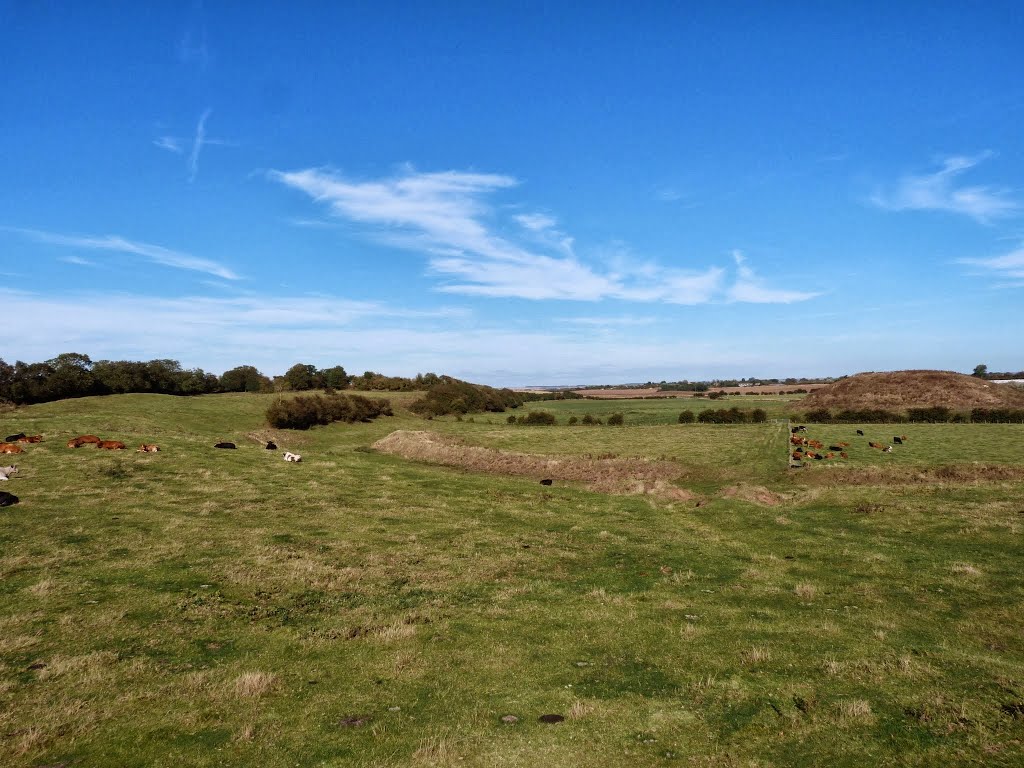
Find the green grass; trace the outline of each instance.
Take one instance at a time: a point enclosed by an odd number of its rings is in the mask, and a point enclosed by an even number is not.
[[[501,414],[423,421],[401,410],[395,418],[287,434],[261,425],[268,396],[222,395],[187,399],[152,396],[95,398],[36,406],[0,416],[0,432],[43,432],[46,441],[13,458],[22,471],[3,487],[23,500],[0,515],[0,765],[279,766],[963,765],[1016,766],[1024,758],[1024,657],[1024,577],[1021,566],[1024,490],[1020,481],[872,485],[809,482],[830,470],[816,466],[795,473],[785,468],[787,434],[782,425],[672,425],[685,400],[610,403],[626,415],[626,427],[507,427]],[[366,449],[396,428],[440,430],[488,447],[552,455],[665,456],[678,462],[702,503],[669,503],[409,462]],[[907,445],[890,455],[857,446],[847,466],[1023,463],[1024,427],[1009,425],[904,425],[872,429],[861,441],[908,434]],[[158,442],[158,455],[65,448],[66,439],[87,432],[129,443]],[[715,493],[737,482],[763,484],[788,498],[781,506],[761,506]],[[249,435],[304,454],[302,464],[287,464]],[[568,401],[533,405],[580,414],[608,403]],[[837,441],[857,426],[809,426],[811,436]],[[537,722],[547,712],[568,717],[557,725]],[[238,443],[236,452],[211,448],[220,439]]]

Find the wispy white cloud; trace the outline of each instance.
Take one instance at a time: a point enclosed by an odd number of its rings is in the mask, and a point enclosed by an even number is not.
[[[528,230],[536,232],[542,231],[554,228],[557,223],[556,219],[548,215],[540,213],[533,213],[529,214],[520,214],[513,217],[521,226]]]
[[[206,142],[206,130],[205,125],[207,120],[212,112],[212,109],[208,108],[203,112],[198,121],[193,141],[192,148],[189,159],[189,182],[194,181],[198,174],[198,164],[199,158],[202,148]]]
[[[740,250],[734,250],[732,254],[736,264],[737,278],[733,284],[728,290],[729,301],[755,303],[791,303],[808,300],[817,297],[821,293],[770,288],[765,286],[762,281],[746,263],[746,259]]]
[[[1024,280],[1024,245],[1008,253],[999,256],[984,258],[967,258],[959,259],[958,263],[972,266],[978,268],[980,274],[1004,280],[1019,281]]]
[[[241,278],[235,272],[216,262],[148,243],[129,240],[117,235],[90,236],[70,235],[25,228],[0,226],[2,230],[16,233],[42,243],[83,249],[115,252],[142,256],[155,263],[175,268],[200,272],[229,280],[237,280]]]
[[[153,139],[153,144],[159,148],[177,154],[181,154],[184,152],[180,139],[172,136],[161,136],[154,140]]]
[[[177,51],[179,61],[184,64],[197,64],[200,68],[205,70],[210,61],[207,26],[205,18],[205,10],[202,2],[194,2],[187,27],[178,42]]]
[[[85,259],[78,256],[71,255],[71,256],[60,257],[59,261],[66,263],[82,266],[96,266],[94,262]]]
[[[188,179],[190,183],[195,181],[199,172],[199,160],[204,147],[211,146],[238,146],[234,141],[217,138],[212,138],[207,135],[206,125],[213,111],[212,108],[207,108],[199,117],[191,140],[171,135],[162,135],[152,141],[153,145],[161,149],[175,154],[184,155],[186,151],[186,145],[190,146],[187,156]]]
[[[965,186],[957,184],[957,177],[992,156],[992,152],[985,152],[975,156],[954,156],[943,159],[941,170],[928,174],[903,176],[892,189],[878,189],[870,199],[874,204],[887,210],[899,211],[908,210],[935,210],[952,212],[968,216],[982,223],[988,223],[995,219],[1015,215],[1022,210],[1021,202],[1012,198],[1008,190],[989,186]]]
[[[486,202],[487,195],[519,185],[513,176],[459,172],[418,173],[409,169],[394,177],[370,181],[354,181],[325,169],[308,169],[291,172],[271,172],[270,177],[323,203],[338,218],[367,226],[376,238],[394,246],[427,254],[430,273],[441,279],[438,291],[476,296],[595,301],[605,299],[699,305],[721,296],[727,272],[717,265],[693,269],[668,268],[621,254],[600,264],[587,264],[574,251],[572,238],[557,229],[554,217],[541,213],[514,214],[511,219],[527,232],[520,238],[501,229],[500,212]],[[727,296],[729,301],[793,302],[813,295],[780,291],[774,293],[748,278]]]

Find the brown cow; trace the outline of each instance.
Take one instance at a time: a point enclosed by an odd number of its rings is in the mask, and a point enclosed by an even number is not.
[[[97,444],[97,448],[101,449],[114,450],[126,449],[126,445],[123,442],[114,440],[102,440]]]
[[[137,452],[159,452],[159,447],[155,444],[141,444]]]
[[[18,439],[17,442],[24,443],[38,443],[42,441],[42,435],[34,435],[32,436],[24,436]]]
[[[67,445],[70,448],[77,448],[87,444],[98,444],[102,441],[99,437],[92,435],[83,435],[69,441]]]
[[[0,443],[0,453],[15,454],[22,453],[23,449],[17,444],[4,442],[5,443]]]

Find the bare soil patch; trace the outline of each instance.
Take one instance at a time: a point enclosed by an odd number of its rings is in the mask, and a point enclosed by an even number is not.
[[[557,480],[584,483],[589,489],[605,493],[626,494],[646,494],[672,501],[684,501],[694,498],[694,494],[671,483],[683,474],[683,468],[672,461],[616,458],[593,459],[585,458],[559,458],[503,451],[484,447],[468,445],[456,438],[425,431],[398,430],[373,444],[375,450],[409,459],[496,474],[539,477]]]
[[[994,383],[975,377],[953,372],[929,370],[908,370],[904,371],[859,373],[816,390],[803,399],[797,407],[803,410],[823,408],[832,409],[881,409],[894,411],[935,406],[943,406],[956,410],[969,410],[973,408],[1024,407],[1024,393],[1012,386]]]
[[[734,498],[763,506],[777,506],[785,502],[785,497],[773,492],[762,486],[741,484],[724,488],[721,493],[722,498]]]

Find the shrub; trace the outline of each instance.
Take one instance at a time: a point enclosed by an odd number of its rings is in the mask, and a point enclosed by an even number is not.
[[[576,416],[571,416],[568,420],[567,425],[572,426],[577,424],[579,420]]]
[[[938,423],[945,423],[949,421],[952,413],[950,408],[943,406],[933,406],[925,408],[909,408],[907,412],[909,421],[913,422]]]
[[[517,419],[517,423],[521,425],[552,425],[556,424],[556,417],[552,413],[544,411],[532,411],[525,416],[521,416]]]
[[[685,410],[680,413],[678,420],[678,423],[682,424],[693,423],[696,421],[696,416],[694,412],[689,410]]]
[[[752,423],[765,423],[767,420],[767,413],[764,409],[756,408],[750,414],[750,419]]]
[[[708,399],[717,400],[726,397],[726,393],[723,391],[715,391],[707,394]]]
[[[522,396],[507,389],[496,389],[483,385],[476,385],[453,379],[444,378],[431,388],[426,395],[410,404],[410,410],[424,416],[435,416],[447,414],[464,414],[474,412],[502,412],[507,408],[518,408],[523,402]]]
[[[506,420],[507,425],[508,424],[515,424],[516,422],[516,417],[513,415],[509,415]]]
[[[828,409],[815,409],[805,413],[805,420],[812,423],[830,423],[832,420],[832,415]]]
[[[624,417],[622,413],[614,413],[609,416],[607,420],[607,424],[611,426],[620,426],[624,425]]]
[[[289,399],[278,398],[271,404],[266,413],[267,422],[275,428],[304,430],[318,424],[323,425],[337,421],[352,422],[360,421],[367,422],[382,415],[389,416],[393,415],[391,404],[387,399],[370,399],[356,395],[323,395],[297,396]]]
[[[602,424],[601,419],[595,417],[588,413],[583,416],[581,423],[584,425],[598,425]]]

